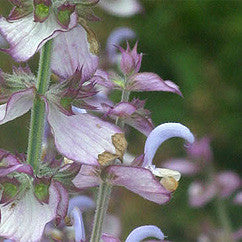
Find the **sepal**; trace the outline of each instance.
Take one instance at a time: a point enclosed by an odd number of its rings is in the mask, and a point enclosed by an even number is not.
[[[0,189],[1,195],[0,204],[2,204],[9,203],[14,200],[19,191],[20,184],[18,180],[14,178],[2,177],[0,177]]]
[[[36,198],[40,203],[44,203],[48,204],[49,202],[49,189],[51,181],[50,178],[35,178],[33,184],[34,190],[34,194]]]
[[[64,4],[59,7],[58,6],[57,13],[57,20],[58,22],[63,28],[68,29],[68,27],[70,23],[70,17],[75,10],[75,6],[74,4],[70,4],[66,3],[67,4]]]
[[[15,20],[17,20],[26,16],[32,12],[33,8],[32,1],[30,0],[9,0],[14,6],[14,7],[11,11],[7,19],[10,21]]]
[[[49,17],[50,13],[50,9],[52,4],[51,0],[34,0],[34,21],[42,23],[43,22]]]

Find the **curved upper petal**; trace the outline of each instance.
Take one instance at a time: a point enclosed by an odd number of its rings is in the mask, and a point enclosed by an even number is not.
[[[143,166],[145,167],[152,164],[152,161],[157,150],[162,143],[168,139],[172,138],[173,137],[179,137],[184,139],[189,143],[193,143],[194,141],[194,137],[190,130],[186,127],[183,125],[179,123],[165,123],[158,126],[151,132],[147,138],[145,145],[144,152],[144,161]]]
[[[56,214],[57,206],[60,200],[59,194],[53,185],[51,185],[49,190],[50,196],[49,200],[49,204],[41,203],[35,198],[33,190],[29,189],[22,198],[23,199],[13,201],[13,202],[7,205],[0,205],[1,214],[0,231],[0,236],[15,240],[20,242],[33,241],[39,241],[41,237],[44,230],[45,225],[49,222],[55,218]]]
[[[75,73],[77,69],[82,71],[82,79],[87,80],[94,74],[97,69],[98,63],[98,59],[97,54],[93,53],[92,49],[88,40],[88,36],[86,30],[80,25],[73,29],[68,32],[64,32],[60,34],[54,39],[54,43],[51,63],[51,67],[54,73],[58,75],[63,78],[67,78],[71,76]]]
[[[0,105],[0,125],[12,120],[24,114],[29,111],[29,110],[32,106],[34,97],[34,89],[32,88],[30,88],[25,90],[17,92],[12,94],[7,103],[5,104]]]
[[[75,241],[78,242],[84,242],[85,240],[85,230],[83,220],[82,214],[79,208],[76,207],[75,206],[71,212],[71,215],[74,221],[74,225],[72,226],[74,226],[75,234]]]
[[[31,57],[49,40],[53,38],[61,31],[63,32],[67,30],[60,26],[57,22],[54,13],[51,13],[47,20],[42,23],[38,22],[34,22],[34,18],[33,13],[27,16],[17,20],[9,21],[2,17],[0,19],[0,32],[3,36],[9,43],[10,47],[9,49],[0,49],[10,54],[16,61],[20,62],[27,61]],[[75,27],[77,19],[75,12],[71,16],[71,20],[69,28]]]
[[[51,104],[47,115],[48,121],[52,129],[54,135],[55,143],[57,150],[63,155],[69,159],[83,163],[95,165],[99,165],[98,160],[99,156],[106,151],[112,154],[116,154],[116,150],[111,137],[117,133],[122,133],[122,131],[116,126],[89,114],[77,114],[68,116],[59,111],[57,107]]]
[[[91,208],[95,208],[95,203],[92,199],[87,196],[83,195],[79,195],[81,196],[76,196],[70,199],[69,203],[68,212],[69,214],[74,208],[75,207],[79,208],[82,213],[84,211]]]
[[[144,198],[159,204],[165,203],[169,201],[171,196],[171,193],[167,191],[153,175],[149,169],[138,167],[112,165],[106,169],[111,174],[112,178],[111,181],[114,185],[123,186],[132,192],[136,193]]]
[[[103,0],[101,1],[100,1],[98,6],[99,6],[111,14],[116,16],[123,17],[128,17],[134,15],[138,13],[142,10],[142,8],[138,0]]]
[[[142,241],[147,238],[149,237],[153,237],[160,240],[164,240],[165,238],[164,234],[163,233],[157,226],[151,225],[144,225],[146,226],[141,226],[136,228],[130,233],[125,241],[126,242],[137,242]]]

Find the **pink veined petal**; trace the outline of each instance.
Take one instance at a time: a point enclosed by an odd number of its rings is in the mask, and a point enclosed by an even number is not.
[[[170,81],[165,81],[160,78],[157,74],[148,72],[144,72],[142,73],[138,73],[133,75],[129,81],[129,85],[127,88],[128,90],[135,91],[163,91],[176,93],[181,96],[182,96],[182,94],[177,85]]]
[[[192,207],[201,207],[203,206],[214,198],[218,191],[216,186],[214,183],[208,184],[203,184],[200,182],[194,181],[196,182],[191,183],[188,190],[189,200],[189,202]]]
[[[157,226],[151,225],[144,225],[146,226],[141,226],[136,228],[130,233],[125,241],[126,242],[137,242],[142,241],[147,238],[149,237],[153,237],[160,240],[164,240],[165,238],[163,233]]]
[[[0,125],[12,120],[24,114],[29,111],[30,108],[32,107],[34,95],[34,89],[32,88],[30,88],[25,90],[17,92],[12,94],[7,103],[5,104],[0,105]]]
[[[234,172],[230,171],[223,171],[225,172],[221,172],[217,175],[216,180],[218,184],[220,191],[220,196],[222,197],[226,197],[231,195],[234,191],[240,187],[241,181],[240,183],[240,178],[238,174]]]
[[[114,185],[123,186],[132,192],[136,193],[144,198],[159,204],[163,204],[169,201],[172,194],[166,190],[153,175],[150,170],[146,169],[147,168],[136,167],[122,166],[114,165],[107,168],[107,170],[110,174],[114,176],[111,181]]]
[[[105,242],[120,242],[120,240],[114,236],[106,233],[103,233],[101,237],[102,241]]]
[[[98,161],[98,155],[103,153],[105,151],[115,154],[116,152],[114,145],[112,143],[112,135],[122,132],[118,127],[102,120],[89,114],[79,114],[68,116],[59,111],[57,107],[51,104],[50,103],[49,110],[47,116],[48,121],[52,129],[54,135],[56,148],[61,154],[70,159],[74,161],[80,162],[86,164],[99,165]]]
[[[129,17],[138,13],[141,12],[142,8],[138,0],[118,0],[120,1],[112,0],[104,0],[100,1],[98,6],[99,6],[111,14],[120,17]]]
[[[147,138],[145,145],[144,152],[144,160],[143,167],[145,167],[152,164],[152,161],[157,150],[162,143],[168,139],[175,137],[179,137],[184,139],[189,143],[193,143],[194,141],[194,137],[190,130],[186,127],[183,125],[179,123],[165,123],[158,126],[151,132]]]
[[[31,166],[27,164],[20,164],[16,165],[7,167],[4,167],[0,168],[0,177],[4,177],[13,172],[17,172],[24,173],[28,174],[32,176],[34,175],[33,172],[33,170]]]
[[[18,20],[12,21],[11,22],[2,17],[0,19],[0,32],[3,36],[10,44],[10,49],[1,49],[10,54],[16,61],[21,62],[28,60],[31,57],[49,40],[53,38],[58,34],[67,30],[61,27],[57,22],[54,13],[51,13],[47,20],[42,23],[38,22],[34,22],[34,18],[33,14],[31,14]],[[77,20],[77,16],[74,12],[71,16],[71,20],[69,28],[73,28],[76,24]]]
[[[52,53],[51,67],[54,73],[58,75],[63,78],[67,78],[71,76],[75,73],[77,69],[82,70],[82,76],[83,80],[88,80],[95,72],[97,68],[98,64],[98,59],[97,55],[93,54],[90,49],[90,45],[87,38],[87,33],[84,28],[79,25],[73,29],[68,32],[64,32],[58,35],[54,40],[53,55]]]
[[[199,171],[199,167],[193,162],[183,159],[173,159],[168,161],[162,164],[162,167],[167,168],[173,170],[179,171],[182,175],[191,176],[195,174]]]
[[[86,165],[82,165],[82,166],[79,172],[76,177],[72,180],[73,184],[78,188],[81,189],[98,186],[100,183],[101,182],[98,176],[95,175],[97,167],[93,166]]]
[[[49,204],[43,204],[39,203],[35,197],[32,189],[27,190],[22,199],[14,201],[7,205],[0,205],[1,215],[0,232],[0,236],[15,240],[20,242],[33,241],[39,241],[41,237],[44,230],[45,225],[49,222],[54,219],[56,215],[56,211],[58,204],[60,200],[59,194],[52,184],[50,187],[50,195]]]
[[[57,208],[56,221],[58,225],[60,223],[62,219],[64,219],[67,213],[68,209],[69,197],[68,193],[65,188],[64,188],[60,182],[56,181],[54,182],[52,182],[55,187],[55,188],[59,194],[60,198],[61,198],[58,204]]]
[[[124,27],[119,27],[121,28],[117,28],[113,31],[112,31],[107,40],[106,49],[108,56],[109,60],[112,64],[116,63],[117,65],[120,61],[121,55],[118,51],[117,45],[118,47],[121,43],[121,42],[126,40],[135,38],[136,34],[135,33],[132,29]]]

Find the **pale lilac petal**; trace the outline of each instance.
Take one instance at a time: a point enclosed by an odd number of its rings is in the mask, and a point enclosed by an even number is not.
[[[96,54],[92,53],[89,42],[88,43],[87,33],[85,29],[79,25],[73,29],[68,32],[64,32],[59,34],[54,40],[53,55],[52,53],[51,67],[54,73],[58,75],[63,78],[67,78],[71,76],[75,73],[77,69],[82,71],[82,79],[87,80],[94,74],[97,68],[98,64],[98,58]]]
[[[81,189],[98,186],[99,185],[101,181],[99,177],[96,174],[95,176],[97,167],[93,166],[86,165],[82,165],[80,170],[76,177],[72,180],[73,184],[78,188]]]
[[[127,88],[128,90],[133,91],[163,91],[176,93],[181,96],[182,96],[178,86],[172,82],[170,81],[165,81],[161,79],[158,75],[154,73],[145,72],[143,73],[138,73],[132,76],[130,80],[129,79],[129,84]]]
[[[179,171],[182,175],[190,176],[195,174],[199,171],[199,167],[193,162],[183,159],[174,159],[167,161],[164,163],[162,163],[162,167],[170,169]]]
[[[27,16],[18,20],[12,21],[8,21],[2,17],[0,19],[0,32],[10,44],[10,48],[2,50],[11,55],[15,60],[20,62],[28,60],[31,57],[49,40],[57,36],[60,32],[67,31],[67,30],[61,27],[57,22],[55,18],[54,13],[51,13],[47,20],[42,23],[38,22],[34,22],[33,13]],[[71,22],[69,26],[71,28],[76,25],[77,18],[74,12],[71,16]]]
[[[34,95],[34,91],[33,88],[32,88],[17,92],[12,94],[7,103],[5,104],[0,105],[0,125],[12,120],[24,114],[29,111],[30,108],[32,107]]]
[[[139,242],[149,237],[153,237],[160,240],[164,240],[164,238],[165,238],[163,233],[157,226],[151,225],[144,225],[146,226],[141,226],[135,229],[130,233],[125,241],[126,242]]]
[[[216,180],[220,189],[220,196],[222,197],[226,197],[231,195],[234,191],[240,187],[240,178],[238,174],[234,172],[230,171],[223,171],[225,172],[221,172],[217,175]]]
[[[241,191],[237,193],[233,200],[234,203],[238,205],[242,205],[242,191]]]
[[[78,242],[84,242],[85,240],[85,230],[83,220],[82,214],[80,210],[78,209],[80,208],[74,207],[72,211],[71,210],[71,215],[74,221],[75,238],[75,241]]]
[[[145,167],[152,164],[152,161],[157,150],[162,143],[168,139],[175,137],[179,137],[184,139],[189,143],[193,143],[194,141],[194,137],[193,135],[188,128],[183,125],[179,123],[165,123],[158,126],[151,132],[146,141],[144,151],[144,161],[143,166]]]
[[[199,207],[203,206],[215,197],[218,191],[216,186],[214,183],[208,184],[203,184],[199,182],[194,182],[190,184],[188,191],[189,198],[189,202],[192,207]]]
[[[113,174],[113,178],[111,181],[114,185],[123,186],[127,188],[129,190],[135,193],[136,193],[144,198],[159,204],[167,203],[170,199],[170,193],[160,184],[158,180],[155,179],[150,170],[146,169],[147,168],[136,167],[120,166],[114,165],[109,167],[108,166],[107,170],[112,176]]]
[[[135,38],[136,36],[135,32],[131,29],[126,27],[119,27],[121,28],[117,28],[113,31],[112,31],[107,40],[106,46],[106,50],[108,55],[109,60],[112,64],[116,63],[117,65],[120,61],[121,55],[118,51],[117,45],[118,46],[120,45],[122,41],[129,40]]]
[[[142,8],[138,0],[104,0],[100,1],[98,6],[99,6],[109,13],[116,16],[121,17],[129,17],[138,13],[141,12]]]
[[[41,237],[44,230],[45,225],[56,217],[56,210],[60,199],[59,195],[54,186],[50,185],[50,193],[49,204],[41,204],[35,197],[32,189],[26,191],[26,194],[19,200],[17,200],[7,205],[0,205],[1,213],[0,236],[15,240],[20,242],[33,241],[39,241]]]
[[[88,196],[80,195],[81,196],[76,196],[70,199],[69,203],[68,212],[69,213],[75,208],[73,207],[77,207],[82,212],[86,211],[88,209],[95,208],[95,202],[90,198]]]
[[[118,127],[107,122],[105,122],[98,118],[88,114],[78,114],[70,116],[67,116],[60,112],[56,106],[49,105],[49,111],[47,117],[53,133],[54,135],[56,148],[61,154],[69,159],[83,163],[95,165],[99,165],[98,161],[98,155],[106,151],[115,154],[116,152],[114,145],[112,143],[112,135],[122,132]]]
[[[112,235],[105,233],[103,233],[101,237],[101,240],[104,242],[120,242],[120,240],[116,237]]]

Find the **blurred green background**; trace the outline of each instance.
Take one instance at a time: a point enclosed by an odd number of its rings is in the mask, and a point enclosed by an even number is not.
[[[155,72],[165,79],[171,80],[180,86],[184,99],[172,93],[152,93],[132,94],[142,99],[147,99],[146,108],[152,112],[152,118],[155,124],[171,121],[180,122],[188,126],[198,138],[209,135],[212,139],[215,161],[215,165],[219,170],[230,169],[241,173],[241,168],[240,158],[242,146],[241,131],[241,90],[240,79],[242,75],[242,1],[219,1],[213,0],[193,1],[147,0],[142,2],[145,12],[131,18],[120,18],[108,15],[97,8],[96,14],[103,20],[92,25],[104,51],[106,38],[116,26],[130,26],[136,33],[139,41],[138,50],[144,54],[141,71]],[[178,189],[170,203],[164,206],[158,206],[124,190],[119,194],[122,198],[117,208],[113,203],[110,211],[122,216],[123,238],[137,225],[154,224],[160,227],[171,241],[195,241],[203,228],[202,224],[206,223],[219,228],[213,204],[208,205],[200,209],[190,209],[187,202],[187,187],[192,179],[183,178]],[[11,151],[26,152],[28,130],[29,114],[20,118],[4,125],[0,126],[0,147]],[[172,140],[163,144],[156,156],[156,163],[159,164],[169,158],[185,156],[181,140]],[[129,150],[136,155],[142,153],[145,137],[131,129],[128,137],[130,144]],[[241,222],[238,215],[239,207],[230,205],[232,201],[228,200],[229,212],[234,231],[238,228]],[[12,59],[4,53],[0,53],[0,67],[5,71],[11,71]],[[0,1],[0,14],[7,16],[11,5],[6,1]],[[37,54],[29,63],[33,71],[37,71],[38,59]]]

